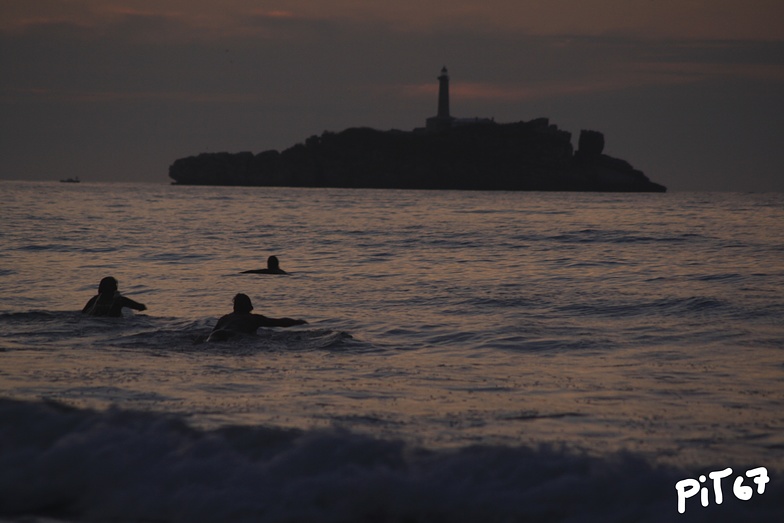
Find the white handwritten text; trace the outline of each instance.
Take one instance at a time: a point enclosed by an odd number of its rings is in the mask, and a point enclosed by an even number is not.
[[[677,508],[679,513],[685,513],[686,507],[686,500],[700,493],[700,500],[703,507],[707,507],[709,503],[709,487],[702,486],[706,481],[705,475],[700,475],[699,480],[690,478],[678,481],[675,486],[677,493]],[[715,504],[722,504],[724,498],[721,485],[721,481],[732,474],[732,468],[727,468],[723,470],[710,472],[708,476],[712,481]],[[752,479],[757,486],[757,494],[763,494],[765,490],[765,485],[770,481],[766,467],[759,467],[746,471],[745,476]],[[733,483],[733,494],[739,499],[745,501],[749,500],[753,494],[752,486],[743,485],[744,477],[740,474]]]

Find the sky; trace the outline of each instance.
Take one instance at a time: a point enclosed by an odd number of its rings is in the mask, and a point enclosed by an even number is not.
[[[673,191],[784,191],[784,0],[396,0],[392,2],[368,0],[0,0],[0,179],[49,180],[78,176],[84,181],[169,182],[168,167],[176,159],[205,152],[282,150],[313,135],[355,127],[412,130],[437,112],[438,72],[446,65],[450,75],[452,116],[494,118],[498,122],[518,122],[543,117],[572,134],[574,148],[582,128],[604,132],[606,154],[624,159]]]

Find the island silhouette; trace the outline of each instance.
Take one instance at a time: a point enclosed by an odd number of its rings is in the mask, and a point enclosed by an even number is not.
[[[193,185],[267,186],[417,189],[665,192],[667,187],[653,182],[627,162],[604,154],[604,134],[593,130],[581,130],[576,152],[571,143],[572,133],[560,129],[546,118],[502,124],[488,118],[458,118],[451,116],[449,105],[449,77],[444,66],[439,77],[438,115],[426,119],[426,126],[409,131],[394,130],[382,131],[369,128],[350,128],[340,132],[324,132],[282,151],[204,153],[176,160],[168,170],[174,184]]]

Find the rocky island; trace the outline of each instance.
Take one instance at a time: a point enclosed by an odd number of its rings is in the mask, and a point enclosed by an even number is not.
[[[523,122],[500,124],[488,119],[460,119],[449,116],[448,78],[443,68],[440,80],[438,116],[426,119],[426,127],[409,131],[382,131],[366,128],[350,128],[338,133],[328,132],[312,137],[281,152],[274,150],[257,153],[206,153],[176,160],[168,170],[175,184],[196,185],[275,186],[420,189],[580,191],[665,192],[665,187],[651,181],[627,162],[604,154],[604,136],[599,131],[581,130],[576,153],[571,145],[571,133],[559,129],[544,118]]]

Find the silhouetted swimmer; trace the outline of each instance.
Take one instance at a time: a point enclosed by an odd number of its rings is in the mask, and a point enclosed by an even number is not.
[[[112,277],[105,277],[99,282],[98,294],[89,300],[81,312],[87,314],[94,316],[115,317],[122,317],[122,308],[125,307],[140,311],[146,310],[146,306],[129,298],[122,296],[118,291],[118,283],[116,279]]]
[[[289,273],[281,269],[279,265],[279,261],[277,257],[273,255],[268,257],[266,269],[261,269],[244,271],[240,274],[274,274],[285,275]]]
[[[286,318],[271,318],[258,314],[251,313],[253,307],[250,298],[246,295],[241,293],[234,296],[233,301],[233,312],[220,318],[214,328],[207,341],[223,341],[237,334],[254,334],[261,327],[287,327],[306,324],[306,320]]]

